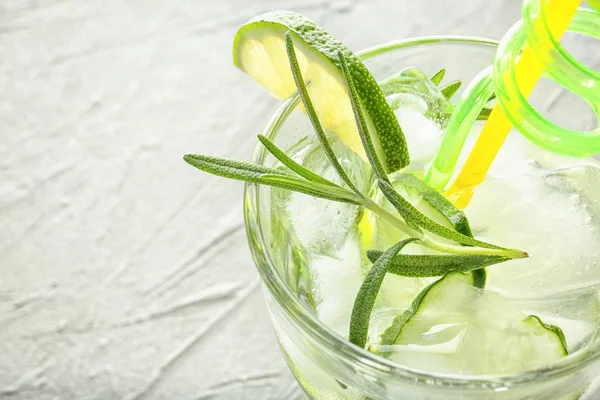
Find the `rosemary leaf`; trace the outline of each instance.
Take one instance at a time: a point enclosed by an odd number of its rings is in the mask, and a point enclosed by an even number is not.
[[[397,243],[385,251],[376,261],[367,274],[359,290],[355,300],[351,316],[349,338],[350,342],[362,348],[366,346],[370,318],[375,301],[386,273],[390,262],[395,255],[399,252],[408,244],[416,240],[415,238],[410,238]]]
[[[335,187],[340,187],[332,182],[311,171],[298,163],[286,154],[271,141],[259,133],[258,138],[268,151],[281,162],[291,170],[295,172],[299,175],[310,181],[332,186]]]
[[[509,260],[511,258],[495,255],[473,254],[457,255],[453,254],[445,255],[397,254],[390,262],[388,268],[388,272],[396,275],[410,277],[429,277],[442,276],[452,271],[469,272],[477,270]],[[367,251],[367,256],[371,262],[376,262],[382,255],[384,251],[374,250]]]
[[[311,182],[301,178],[293,176],[276,169],[264,167],[249,163],[216,157],[201,155],[185,155],[184,160],[194,167],[218,176],[254,183],[263,184],[290,190],[334,201],[349,203],[359,205],[364,205],[364,199],[345,189],[315,182]]]
[[[222,177],[250,182],[256,183],[260,183],[260,177],[265,174],[288,176],[292,175],[277,169],[265,167],[260,165],[234,160],[211,156],[195,154],[187,154],[183,157],[187,163],[203,171]]]
[[[395,191],[389,182],[379,180],[379,186],[384,195],[397,210],[404,219],[408,220],[436,235],[442,237],[467,245],[490,249],[506,250],[514,254],[514,258],[524,257],[528,256],[524,252],[517,250],[503,248],[499,246],[480,241],[448,228],[436,222],[422,213]]]

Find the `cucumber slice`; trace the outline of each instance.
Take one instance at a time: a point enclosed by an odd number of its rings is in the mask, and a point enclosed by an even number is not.
[[[412,199],[419,198],[421,207],[429,213],[431,218],[436,218],[441,221],[449,222],[451,226],[458,232],[471,237],[473,236],[469,223],[464,212],[457,208],[439,192],[435,190],[416,177],[410,174],[403,173],[398,176],[398,184],[402,185],[406,192],[410,193]]]
[[[425,204],[423,207],[426,207],[433,216],[436,211],[444,217],[452,226],[456,231],[470,237],[474,237],[467,218],[463,211],[457,208],[441,193],[432,188],[424,182],[412,175],[408,174],[400,174],[399,180],[408,191],[412,191],[418,193]],[[472,272],[474,279],[474,285],[479,288],[483,288],[486,282],[487,274],[485,269],[479,269]]]
[[[468,221],[464,213],[458,209],[440,193],[431,188],[425,183],[413,175],[406,173],[399,173],[392,176],[393,185],[395,190],[415,207],[425,215],[446,228],[453,229],[467,236],[473,237]],[[376,248],[387,248],[398,241],[403,239],[402,233],[390,225],[382,221],[378,226],[378,236],[377,240],[374,244]],[[396,212],[386,199],[382,199],[381,203],[383,207],[393,212]],[[433,251],[420,245],[419,253],[429,254]],[[438,240],[453,243],[445,239],[441,238]]]
[[[405,173],[400,173],[393,176],[394,188],[414,206],[430,218],[444,226],[469,236],[473,236],[467,219],[464,213],[458,209],[440,193],[431,188],[425,183],[413,175]],[[409,278],[388,274],[381,288],[377,307],[389,307],[399,309],[406,309],[426,286],[431,283],[431,279],[423,278]],[[370,212],[365,212],[364,219],[371,221],[369,236],[373,245],[365,248],[387,248],[396,242],[405,238],[401,232],[386,222],[374,218]],[[418,244],[411,244],[407,246],[408,253],[423,254],[436,254],[436,252]],[[485,268],[473,272],[475,278],[471,283],[478,287],[485,286],[486,275]],[[382,201],[383,206],[393,212],[393,207],[385,200]]]
[[[454,272],[427,287],[415,300],[411,308],[395,319],[392,325],[382,336],[377,351],[387,354],[391,360],[408,367],[445,373],[474,374],[499,374],[527,370],[563,357],[567,354],[564,335],[558,327],[544,323],[536,316],[526,315],[495,293],[478,289],[473,286],[474,280],[473,275]]]

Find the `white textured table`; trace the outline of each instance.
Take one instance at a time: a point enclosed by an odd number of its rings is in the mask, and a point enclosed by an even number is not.
[[[231,65],[231,43],[236,29],[255,14],[279,8],[293,9],[314,18],[355,50],[396,39],[431,34],[466,34],[498,38],[519,17],[520,1],[455,0],[375,1],[275,0],[84,0],[0,0],[0,399],[274,399],[297,399],[301,395],[276,346],[243,230],[241,203],[242,184],[205,175],[183,163],[182,154],[196,151],[246,160],[277,102]]]

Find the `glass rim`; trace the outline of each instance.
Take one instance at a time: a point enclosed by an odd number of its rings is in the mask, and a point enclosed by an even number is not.
[[[295,297],[280,276],[266,246],[260,222],[260,207],[255,207],[250,211],[254,204],[259,204],[260,185],[246,182],[244,194],[244,216],[247,236],[250,243],[252,237],[258,238],[260,250],[250,245],[252,256],[262,280],[279,305],[284,309],[287,316],[321,345],[331,348],[336,348],[336,352],[353,363],[392,379],[401,379],[424,382],[428,385],[445,386],[468,389],[486,388],[491,389],[501,387],[529,384],[533,381],[540,382],[563,376],[582,368],[600,357],[600,340],[595,340],[592,345],[579,349],[563,358],[531,370],[516,373],[487,375],[465,375],[441,373],[420,370],[398,364],[352,344],[332,330],[304,308]],[[362,61],[396,49],[424,45],[446,43],[483,45],[498,47],[499,41],[490,39],[468,36],[426,36],[383,43],[366,49],[357,53]],[[264,135],[272,139],[284,121],[298,103],[299,97],[295,93],[280,105],[267,125]],[[257,144],[251,158],[252,162],[262,164],[267,154],[263,146]]]

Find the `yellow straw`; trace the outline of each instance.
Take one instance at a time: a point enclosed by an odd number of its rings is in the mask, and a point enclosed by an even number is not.
[[[458,208],[463,209],[467,206],[473,194],[473,188],[482,182],[488,170],[512,127],[510,122],[497,102],[496,103],[465,164],[452,186],[446,192],[446,196],[455,203]],[[518,86],[524,97],[528,97],[542,74],[543,70],[543,65],[538,59],[528,44],[522,52],[515,66],[515,74]],[[574,16],[582,0],[549,0],[547,4],[547,25],[551,34],[556,40],[560,40]],[[535,29],[545,29],[540,25],[541,21],[537,21]]]

